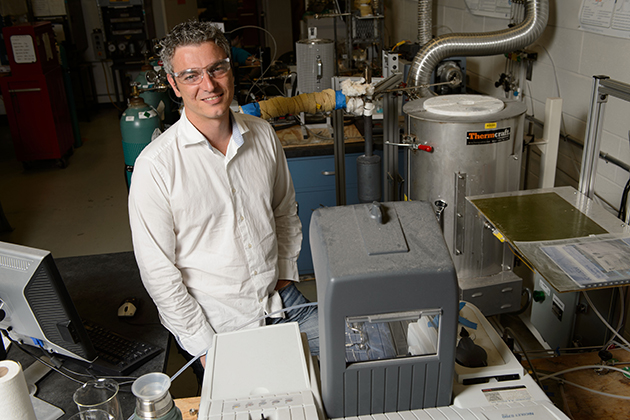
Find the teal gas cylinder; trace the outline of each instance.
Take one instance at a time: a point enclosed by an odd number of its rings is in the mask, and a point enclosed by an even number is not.
[[[149,64],[142,65],[141,71],[134,81],[139,84],[139,88],[142,92],[139,96],[144,99],[145,103],[151,106],[157,111],[164,126],[167,128],[172,124],[177,121],[179,115],[177,111],[177,106],[171,99],[168,84],[165,73],[160,65],[156,62]],[[156,82],[163,86],[166,85],[166,88],[151,90],[156,87]]]
[[[131,181],[131,177],[136,158],[145,147],[149,144],[156,129],[159,131],[160,127],[160,119],[156,110],[150,106],[140,97],[132,97],[129,101],[129,105],[122,115],[120,120],[127,185],[129,188]]]

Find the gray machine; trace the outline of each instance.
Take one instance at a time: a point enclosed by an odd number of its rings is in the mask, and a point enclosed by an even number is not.
[[[310,239],[319,301],[320,361],[322,395],[328,418],[336,418],[444,406],[451,404],[454,369],[458,307],[458,287],[454,266],[432,208],[428,202],[405,202],[376,203],[318,209],[313,214],[310,227]]]

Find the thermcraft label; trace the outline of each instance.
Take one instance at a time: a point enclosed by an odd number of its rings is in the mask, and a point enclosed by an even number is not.
[[[510,140],[511,136],[511,127],[506,128],[497,129],[491,130],[469,131],[468,130],[467,135],[466,144],[468,145],[491,144]]]

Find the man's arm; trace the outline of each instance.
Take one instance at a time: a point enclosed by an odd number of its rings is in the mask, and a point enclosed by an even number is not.
[[[276,225],[276,231],[278,246],[278,257],[279,279],[276,291],[287,285],[283,280],[298,281],[299,277],[297,263],[302,241],[302,225],[297,213],[297,204],[295,200],[295,192],[285,155],[280,142],[275,133],[271,130],[276,143],[276,175],[272,203]]]
[[[176,336],[180,345],[188,352],[194,356],[208,349],[212,344],[213,331],[198,303],[189,293],[183,281],[182,274],[176,265],[176,239],[174,222],[169,202],[169,194],[162,178],[151,162],[139,158],[136,162],[129,197],[129,214],[135,255],[144,285],[157,307],[163,325]]]

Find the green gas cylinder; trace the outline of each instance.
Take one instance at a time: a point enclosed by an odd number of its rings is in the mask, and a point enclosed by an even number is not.
[[[127,185],[129,188],[131,181],[131,177],[136,158],[140,153],[151,141],[155,133],[156,135],[160,133],[160,119],[156,110],[150,106],[140,97],[131,97],[129,101],[129,105],[122,115],[120,120]]]
[[[138,75],[135,80],[142,92],[139,96],[144,99],[145,103],[153,107],[157,111],[164,126],[167,128],[172,124],[177,121],[179,115],[177,111],[177,106],[171,99],[166,74],[161,66],[156,61],[142,66],[141,71]],[[163,87],[160,89],[155,89],[158,85]]]

